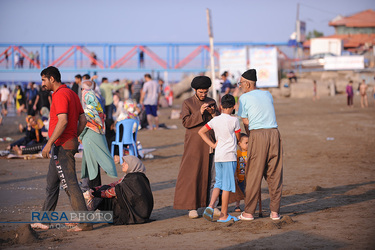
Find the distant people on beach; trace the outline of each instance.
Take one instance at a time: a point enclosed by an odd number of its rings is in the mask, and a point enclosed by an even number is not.
[[[221,97],[221,107],[222,113],[218,116],[216,116],[205,124],[198,132],[204,142],[208,144],[211,148],[215,149],[214,159],[215,165],[215,183],[209,204],[204,211],[203,217],[209,221],[213,221],[214,208],[216,201],[222,191],[222,196],[221,213],[217,222],[221,222],[238,221],[238,218],[231,216],[228,212],[229,195],[236,192],[236,185],[235,176],[237,164],[237,157],[236,152],[237,146],[237,142],[240,138],[240,134],[241,130],[239,120],[231,115],[235,105],[235,100],[233,96],[229,94],[227,94]],[[211,140],[206,133],[211,130],[213,130],[215,134],[215,141]]]
[[[29,67],[30,69],[35,67],[34,66],[35,61],[34,63],[35,56],[33,52],[31,50],[28,55],[29,59],[30,59],[29,63]]]
[[[25,133],[25,136],[18,140],[10,144],[7,149],[11,150],[16,146],[20,147],[25,146],[30,146],[38,143],[42,143],[45,139],[42,134],[42,132],[44,125],[42,120],[34,116],[28,115],[26,118],[26,127],[21,124],[19,125],[19,129],[21,133]]]
[[[121,88],[124,88],[126,83],[120,84],[109,83],[108,78],[104,77],[102,79],[102,82],[100,86],[101,96],[104,98],[105,102],[105,109],[106,119],[113,119],[112,114],[113,116],[113,107],[114,109],[113,102],[113,91],[115,91]]]
[[[18,51],[16,54],[15,52],[14,59],[14,67],[16,68],[20,68],[20,57]]]
[[[35,83],[33,82],[29,82],[27,91],[26,92],[26,96],[27,110],[27,114],[30,115],[34,116],[36,113],[33,107],[34,107],[34,105],[36,98],[38,94],[38,89],[35,88]]]
[[[132,98],[138,103],[140,102],[140,98],[142,87],[143,89],[143,84],[140,80],[136,80],[132,85]]]
[[[295,71],[290,71],[287,73],[287,77],[289,81],[289,85],[290,84],[294,81],[295,82],[297,82],[297,77],[295,73],[293,72]]]
[[[232,85],[228,78],[228,73],[226,70],[221,76],[222,80],[222,84],[221,88],[220,97],[221,97],[227,94],[231,93]]]
[[[96,59],[97,61],[97,56],[95,52],[91,52],[90,55],[91,62],[90,66],[93,68],[95,68],[97,63]]]
[[[139,55],[139,62],[140,68],[144,68],[144,54],[143,50],[140,50]]]
[[[4,56],[5,56],[6,68],[8,68],[9,60],[8,50],[7,50],[3,53],[5,53]]]
[[[368,87],[366,83],[365,79],[363,79],[361,85],[360,83],[359,89],[361,97],[361,108],[363,108],[368,107],[368,103],[367,92]]]
[[[211,79],[206,76],[197,76],[191,81],[191,86],[195,91],[195,95],[183,101],[181,114],[183,126],[186,128],[184,144],[184,150],[178,175],[176,184],[174,200],[174,209],[184,209],[189,210],[189,218],[193,219],[199,217],[197,209],[203,207],[207,207],[213,187],[214,182],[213,149],[203,141],[198,132],[201,128],[215,116],[219,114],[215,100],[207,96],[211,83]],[[214,141],[215,137],[212,129],[209,133],[209,137]]]
[[[80,74],[76,74],[78,75],[75,75],[74,83],[73,83],[71,88],[80,98],[80,99],[83,97],[80,97],[81,93],[81,88],[82,76]]]
[[[42,90],[44,89],[40,88],[34,102],[33,109],[36,113],[37,115],[43,107],[47,108],[49,111],[52,100],[52,99],[50,91]]]
[[[354,81],[350,80],[346,87],[347,101],[347,105],[352,108],[354,107],[353,102],[354,93],[353,86],[353,82]]]
[[[22,112],[25,112],[26,114],[27,110],[25,105],[25,101],[26,97],[22,88],[20,85],[17,85],[16,88],[15,99],[16,97],[16,107],[17,115],[20,116]]]
[[[24,62],[24,57],[23,53],[20,53],[19,58],[19,67],[22,68],[23,68]]]
[[[97,209],[107,211],[113,211],[113,224],[118,225],[139,224],[149,222],[151,214],[153,209],[154,203],[153,195],[151,190],[150,183],[146,175],[146,169],[141,160],[134,156],[130,155],[126,156],[123,156],[122,171],[126,174],[119,180],[110,184],[96,187],[84,193],[84,194],[89,211],[93,211]],[[101,198],[99,205],[95,205],[93,201],[96,198]]]
[[[1,108],[2,108],[1,112],[3,116],[7,116],[8,112],[8,101],[10,94],[10,92],[6,84],[4,84],[1,88],[0,92]]]
[[[152,78],[150,74],[145,74],[144,77],[145,82],[141,91],[140,102],[140,103],[144,108],[146,112],[148,125],[149,125],[149,130],[158,129],[159,127],[159,120],[157,110],[158,112],[158,103],[160,96],[160,88],[158,83],[152,79]]]
[[[317,81],[315,80],[313,80],[313,101],[318,100],[316,99],[320,99],[319,98],[317,87]]]
[[[40,64],[40,58],[39,51],[36,51],[35,54],[35,61],[38,67]]]

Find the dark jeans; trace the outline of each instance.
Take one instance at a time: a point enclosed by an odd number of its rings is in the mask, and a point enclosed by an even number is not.
[[[60,146],[56,146],[54,145],[51,150],[52,156],[50,162],[47,176],[47,180],[46,197],[43,207],[43,211],[54,211],[56,207],[59,195],[60,183],[67,194],[70,200],[71,205],[74,211],[87,211],[87,208],[80,187],[79,187],[76,175],[74,154],[78,151],[76,150],[67,150]]]
[[[115,105],[111,104],[107,106],[105,106],[106,121],[108,119],[113,119],[113,106]]]
[[[28,137],[26,136],[25,136],[11,144],[10,145],[12,149],[15,146],[31,146],[37,143],[38,142],[34,141]]]

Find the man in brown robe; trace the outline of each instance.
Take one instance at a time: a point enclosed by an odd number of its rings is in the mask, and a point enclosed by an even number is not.
[[[198,218],[197,210],[198,208],[207,206],[210,198],[211,174],[212,158],[213,154],[212,150],[202,139],[198,133],[199,129],[215,116],[219,114],[216,107],[216,103],[214,99],[207,97],[209,87],[211,86],[211,81],[209,77],[203,76],[198,76],[193,79],[191,85],[195,90],[195,95],[187,99],[183,102],[181,115],[182,117],[182,123],[186,130],[184,144],[184,154],[183,154],[176,185],[174,201],[174,209],[185,209],[189,210],[189,218]],[[213,130],[210,135],[214,139]]]

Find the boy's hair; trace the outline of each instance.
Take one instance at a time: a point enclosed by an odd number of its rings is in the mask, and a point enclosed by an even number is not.
[[[221,106],[224,108],[231,108],[235,106],[235,99],[232,95],[228,94],[227,94],[223,96],[221,100]]]
[[[50,66],[46,68],[39,74],[42,76],[44,76],[48,78],[49,80],[51,76],[52,77],[53,77],[56,82],[60,83],[61,81],[61,75],[59,71],[56,67],[52,66]]]
[[[82,79],[82,76],[79,74],[78,74],[74,76],[76,77],[74,78],[81,79]]]
[[[90,80],[90,78],[91,78],[89,74],[84,74],[82,77],[82,79],[86,80]]]
[[[248,135],[244,133],[240,133],[240,138],[239,142],[241,142],[243,138],[246,138],[244,137],[249,138],[249,136]]]

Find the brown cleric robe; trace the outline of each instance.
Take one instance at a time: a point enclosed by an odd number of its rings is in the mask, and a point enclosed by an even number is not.
[[[206,97],[205,101],[200,101],[195,95],[183,101],[181,114],[182,118],[182,123],[186,130],[184,142],[184,150],[175,189],[174,204],[174,209],[183,209],[192,210],[207,206],[209,202],[210,174],[210,148],[199,135],[198,130],[214,117],[206,111],[202,115],[200,111],[202,104],[215,102],[214,99]],[[215,141],[213,132],[211,129],[209,137],[214,141]]]

